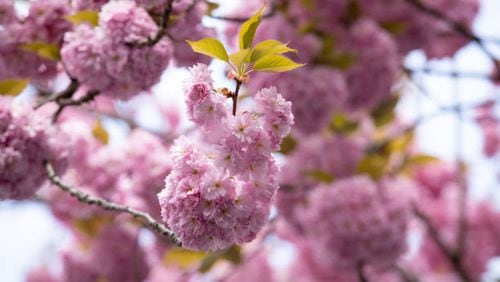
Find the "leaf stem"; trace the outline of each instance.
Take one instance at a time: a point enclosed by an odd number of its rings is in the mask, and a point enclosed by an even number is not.
[[[235,78],[236,83],[236,87],[234,93],[231,97],[233,102],[232,113],[234,117],[236,114],[237,106],[237,102],[240,89],[242,82],[242,81],[237,78]]]

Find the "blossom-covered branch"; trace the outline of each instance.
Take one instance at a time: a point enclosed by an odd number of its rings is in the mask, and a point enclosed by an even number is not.
[[[455,20],[449,17],[444,13],[439,10],[426,5],[420,0],[405,0],[419,10],[433,17],[443,21],[452,29],[466,38],[476,43],[483,51],[492,61],[496,69],[500,74],[500,61],[485,45],[484,41],[469,30],[466,26]]]
[[[153,231],[169,239],[174,244],[181,246],[181,244],[177,237],[166,227],[162,224],[158,222],[149,214],[141,211],[136,210],[128,206],[113,203],[104,199],[87,194],[72,187],[64,183],[56,173],[50,162],[46,162],[45,164],[47,175],[51,183],[52,183],[79,201],[86,204],[97,206],[109,211],[122,212],[130,214],[133,217],[141,221]]]

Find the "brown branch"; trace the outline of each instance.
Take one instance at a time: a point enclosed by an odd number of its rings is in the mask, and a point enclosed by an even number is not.
[[[368,280],[365,273],[364,272],[364,264],[361,262],[357,265],[356,270],[358,277],[358,281],[361,282],[368,282]]]
[[[394,268],[395,271],[400,275],[401,279],[401,281],[408,282],[419,282],[420,280],[415,274],[408,271],[399,265],[395,265]]]
[[[238,98],[239,92],[242,82],[238,79],[235,78],[236,83],[236,87],[234,92],[231,96],[233,102],[232,113],[234,117],[236,115],[237,105]]]
[[[72,78],[70,83],[66,89],[60,92],[55,93],[45,99],[42,100],[36,104],[35,109],[37,109],[50,102],[57,102],[62,99],[67,99],[72,97],[75,92],[76,92],[80,85],[80,84],[77,80]]]
[[[425,214],[419,210],[417,206],[413,203],[413,212],[418,219],[420,219],[425,226],[430,236],[436,244],[446,256],[450,257],[454,255],[450,248],[445,244],[438,231],[432,224]]]
[[[417,206],[413,202],[413,212],[417,218],[419,218],[423,224],[424,224],[431,239],[435,242],[437,246],[448,259],[455,270],[464,282],[468,282],[473,281],[467,271],[463,265],[462,256],[460,256],[448,246],[446,244],[435,227],[430,221],[428,217],[424,213],[419,210]]]
[[[150,229],[160,235],[166,238],[173,243],[181,247],[181,243],[174,233],[162,224],[158,222],[149,214],[132,208],[128,206],[117,204],[101,198],[87,194],[72,187],[64,183],[55,172],[55,170],[49,162],[45,162],[46,173],[51,183],[57,186],[62,190],[83,203],[96,206],[109,211],[128,213],[130,215],[134,218],[139,220]]]
[[[415,68],[403,67],[404,72],[411,75],[412,74],[422,73],[430,75],[443,76],[459,78],[464,78],[485,79],[490,80],[492,79],[492,75],[488,73],[471,72],[451,71],[440,70],[427,67],[419,68]]]
[[[89,91],[86,95],[74,100],[70,98],[62,99],[57,99],[56,102],[59,106],[55,113],[53,114],[52,118],[52,122],[55,123],[65,107],[81,105],[87,103],[91,101],[97,96],[101,93],[100,92],[95,90],[91,91]]]
[[[172,11],[172,7],[174,0],[168,0],[162,14],[161,20],[159,28],[157,32],[154,36],[150,37],[148,37],[145,41],[133,42],[129,42],[125,44],[128,46],[134,48],[139,48],[150,47],[156,45],[167,33],[168,22],[169,22]]]

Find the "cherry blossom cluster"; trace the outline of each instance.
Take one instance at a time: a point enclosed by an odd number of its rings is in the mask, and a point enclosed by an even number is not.
[[[49,120],[45,117],[37,114],[22,105],[17,106],[13,104],[11,100],[7,98],[0,98],[0,200],[11,199],[21,200],[31,198],[35,193],[47,180],[44,162],[49,161],[53,163],[59,173],[64,172],[66,165],[66,147],[63,145],[65,136],[57,132],[59,131],[51,126]]]
[[[103,6],[99,15],[99,26],[91,27],[86,24],[81,24],[72,32],[66,33],[65,42],[61,50],[62,60],[69,74],[91,90],[97,90],[110,97],[126,100],[141,91],[145,91],[158,82],[172,55],[172,44],[166,37],[152,47],[134,48],[130,45],[145,41],[155,36],[159,28],[146,11],[131,1],[111,1]]]
[[[57,272],[49,270],[46,266],[42,266],[32,271],[29,275],[27,281],[32,282],[54,282],[73,281],[84,282],[107,281],[141,281],[147,277],[149,272],[149,267],[146,254],[138,242],[138,229],[124,222],[117,221],[97,228],[92,235],[92,241],[87,237],[75,238],[74,241],[61,252],[62,262],[62,270]]]
[[[393,264],[399,256],[406,251],[406,234],[408,214],[406,202],[398,200],[392,182],[376,184],[367,177],[361,176],[351,178],[337,181],[333,185],[319,187],[309,196],[309,203],[310,207],[306,216],[308,220],[305,224],[306,236],[311,236],[310,241],[314,249],[320,250],[316,253],[322,261],[340,267],[355,268],[361,264],[383,267]]]
[[[172,150],[173,168],[171,173],[167,176],[165,188],[158,196],[162,210],[162,218],[179,238],[185,248],[208,251],[223,249],[233,244],[247,242],[253,239],[266,222],[269,215],[271,203],[279,186],[277,176],[279,169],[271,153],[279,148],[282,138],[287,135],[293,123],[293,117],[291,113],[291,103],[284,100],[275,88],[262,89],[255,96],[256,110],[239,112],[234,117],[226,103],[227,97],[215,91],[210,71],[206,65],[198,64],[191,68],[191,80],[187,82],[185,89],[189,116],[192,121],[201,128],[202,141],[197,142],[182,136],[176,140]]]
[[[0,43],[0,80],[16,78],[32,78],[38,83],[43,85],[47,80],[53,78],[57,73],[57,61],[41,57],[29,49],[30,44],[52,44],[56,49],[61,42],[65,32],[71,30],[71,23],[64,18],[68,13],[70,9],[67,2],[63,0],[42,0],[30,1],[30,5],[27,17],[21,17],[17,15],[12,1],[8,0],[2,0],[0,4],[0,35],[2,39]]]

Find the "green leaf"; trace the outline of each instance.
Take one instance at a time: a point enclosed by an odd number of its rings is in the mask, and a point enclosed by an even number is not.
[[[405,22],[401,21],[386,21],[381,23],[382,28],[394,35],[400,35],[406,32],[407,28],[407,26]]]
[[[388,143],[387,148],[386,150],[390,153],[400,153],[404,152],[413,141],[414,139],[414,130],[411,130],[393,139]]]
[[[292,70],[299,67],[303,66],[305,64],[300,64],[293,61],[288,58],[281,55],[269,55],[260,59],[254,64],[253,69],[257,71],[272,72],[284,72]]]
[[[222,258],[234,264],[238,264],[241,263],[242,260],[241,247],[235,245],[225,251],[224,252],[222,255]]]
[[[331,130],[334,132],[343,133],[351,133],[355,131],[358,127],[358,123],[349,120],[344,114],[340,113],[335,113],[332,118],[329,128]]]
[[[281,147],[279,152],[285,155],[290,153],[296,149],[297,143],[295,139],[292,136],[288,135],[282,140]]]
[[[239,32],[239,46],[240,50],[242,50],[251,47],[257,28],[261,22],[262,20],[262,14],[265,7],[265,5],[263,5],[254,15],[245,22],[242,25]]]
[[[380,127],[387,124],[393,120],[395,116],[395,108],[399,100],[399,96],[394,96],[380,103],[371,113],[371,115],[377,127]]]
[[[93,136],[103,144],[108,144],[109,140],[109,135],[108,133],[100,121],[97,121],[94,125],[92,131]]]
[[[306,10],[310,11],[314,11],[316,8],[316,1],[312,0],[300,0],[299,2]]]
[[[218,9],[220,5],[220,4],[214,2],[208,1],[204,1],[207,3],[207,7],[206,12],[205,14],[210,16],[214,10]]]
[[[437,157],[429,155],[423,154],[418,154],[413,156],[408,159],[409,164],[414,165],[423,165],[439,161],[439,160]]]
[[[307,174],[315,180],[322,183],[329,183],[333,182],[334,178],[331,174],[322,170],[312,170],[307,172]]]
[[[316,58],[315,57],[315,62],[319,64],[325,64],[341,70],[346,70],[356,62],[357,58],[354,54],[351,54],[346,52],[340,53],[335,53],[331,52],[327,54],[322,54]]]
[[[55,44],[46,43],[42,42],[30,42],[32,43],[28,43],[21,45],[21,49],[25,51],[36,53],[39,57],[51,60],[53,60],[57,61],[61,59],[60,54],[60,47]]]
[[[251,57],[251,61],[254,62],[258,61],[259,59],[268,55],[274,55],[281,54],[289,52],[297,52],[297,50],[289,47],[285,44],[279,41],[275,40],[266,40],[260,42],[253,47]]]
[[[249,58],[250,58],[251,49],[247,48],[236,52],[230,55],[229,57],[229,61],[232,62],[237,69],[240,70],[240,69],[244,63],[248,63],[250,62]]]
[[[412,171],[413,168],[428,164],[433,163],[440,161],[437,157],[429,155],[423,154],[418,154],[409,157],[405,159],[403,166],[401,167],[401,171],[407,175],[411,175]]]
[[[109,224],[110,219],[106,216],[92,216],[92,217],[77,219],[73,221],[73,227],[77,230],[84,235],[88,237],[92,237],[96,236],[101,229],[103,227],[107,224]]]
[[[13,96],[15,96],[19,94],[25,89],[29,82],[29,80],[25,79],[9,79],[11,80],[6,80],[0,81],[0,95]]]
[[[205,38],[198,41],[192,41],[186,40],[191,47],[193,51],[199,53],[227,62],[229,61],[229,57],[225,48],[222,43],[218,40],[214,38]]]
[[[378,154],[368,154],[359,162],[357,169],[357,174],[366,174],[370,175],[373,179],[378,180],[384,173],[388,164],[389,157],[384,155]]]
[[[226,260],[236,265],[242,262],[241,248],[235,245],[231,247],[231,248],[208,254],[203,260],[200,265],[198,269],[199,273],[205,273],[209,271],[219,260]]]
[[[167,251],[163,259],[163,263],[166,265],[175,265],[181,268],[185,269],[189,268],[198,263],[202,261],[202,260],[208,255],[202,252],[191,251],[186,249],[180,248],[175,247]]]
[[[72,23],[76,25],[83,23],[88,23],[93,26],[97,26],[98,24],[99,19],[99,15],[97,11],[91,10],[83,10],[67,16],[65,18]]]

